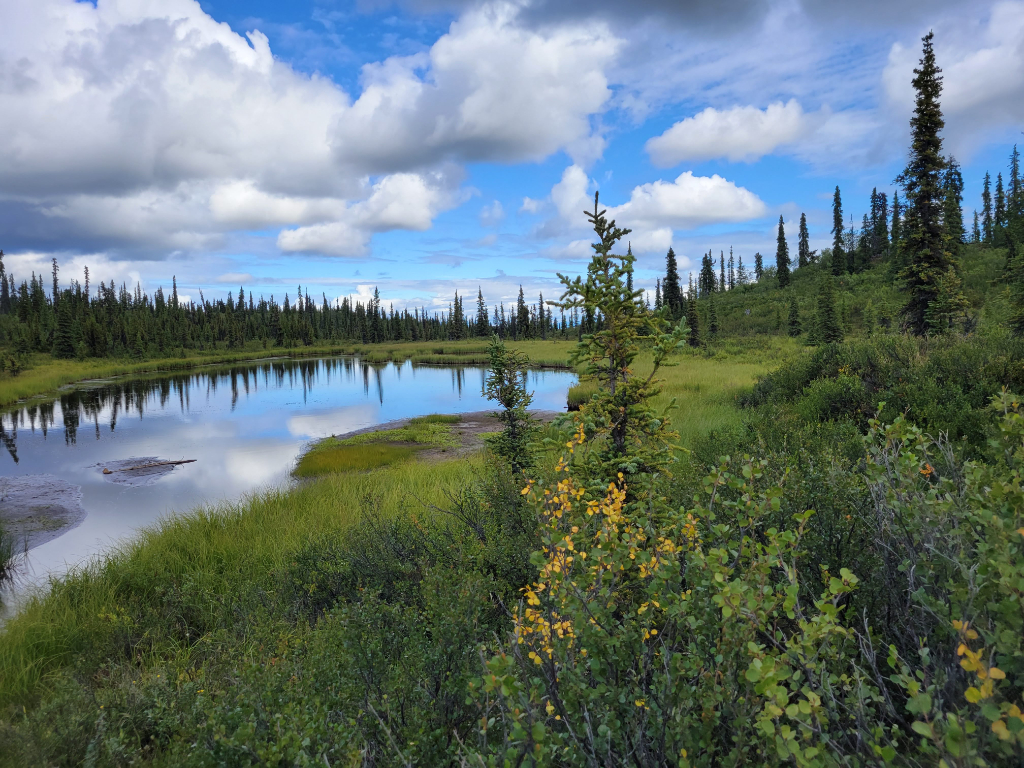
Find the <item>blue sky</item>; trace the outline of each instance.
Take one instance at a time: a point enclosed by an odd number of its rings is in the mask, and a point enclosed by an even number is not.
[[[935,29],[937,57],[945,73],[946,147],[965,167],[967,218],[978,204],[982,174],[1002,170],[1024,123],[1024,2],[866,1],[854,5],[816,0],[637,0],[629,5],[602,0],[477,0],[341,1],[133,0],[0,0],[0,112],[8,117],[0,144],[0,247],[18,280],[57,257],[68,280],[88,265],[94,281],[115,279],[152,290],[176,276],[181,294],[215,296],[238,286],[280,299],[300,284],[316,296],[369,295],[376,285],[395,306],[446,306],[454,290],[474,293],[480,285],[489,303],[513,299],[521,283],[529,295],[558,295],[556,272],[575,274],[585,267],[589,240],[581,208],[597,189],[622,226],[631,227],[640,285],[652,287],[671,244],[685,270],[705,252],[733,249],[750,265],[755,251],[773,255],[777,217],[784,216],[793,247],[800,213],[807,212],[813,248],[829,243],[831,192],[839,184],[847,213],[859,222],[873,186],[890,193],[905,156],[912,97],[909,83],[924,31]]]

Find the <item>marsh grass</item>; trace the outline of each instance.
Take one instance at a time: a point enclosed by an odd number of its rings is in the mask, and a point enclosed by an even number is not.
[[[366,471],[406,461],[416,454],[422,447],[380,443],[367,445],[340,445],[307,453],[300,460],[293,474],[297,477],[306,478],[332,473]]]
[[[48,676],[76,658],[95,669],[108,661],[138,659],[140,663],[189,648],[201,638],[225,626],[243,636],[246,623],[257,620],[274,600],[280,574],[290,554],[312,541],[339,536],[359,522],[368,503],[379,518],[411,517],[429,521],[434,514],[431,505],[445,506],[457,491],[472,484],[482,471],[482,458],[470,457],[458,461],[429,464],[405,463],[366,473],[332,474],[289,490],[273,490],[249,496],[236,504],[205,508],[161,521],[101,560],[79,568],[26,601],[0,632],[0,710],[15,702],[28,703],[45,688]],[[239,659],[245,655],[245,647],[238,649]]]

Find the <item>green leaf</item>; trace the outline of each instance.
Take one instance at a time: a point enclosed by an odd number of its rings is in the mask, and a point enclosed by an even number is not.
[[[912,725],[912,730],[919,734],[928,738],[935,738],[931,724],[920,721],[915,721]]]

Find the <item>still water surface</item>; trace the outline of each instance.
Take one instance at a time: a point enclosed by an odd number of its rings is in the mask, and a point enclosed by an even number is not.
[[[47,400],[35,400],[0,415],[0,477],[48,474],[81,487],[85,517],[81,525],[29,551],[20,587],[39,584],[104,551],[160,517],[200,505],[235,500],[247,492],[287,482],[297,456],[310,441],[394,420],[432,413],[464,413],[494,408],[482,395],[485,368],[413,366],[410,362],[370,365],[350,356],[308,360],[271,360],[164,376],[133,377],[89,383]],[[102,474],[102,464],[143,456],[165,459],[197,459],[142,486],[118,485]],[[563,371],[532,371],[527,384],[534,393],[534,409],[565,410],[566,393],[576,376]]]

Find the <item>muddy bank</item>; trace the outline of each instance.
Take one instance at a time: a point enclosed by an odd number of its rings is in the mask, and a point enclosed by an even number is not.
[[[85,518],[81,487],[48,474],[0,478],[0,518],[6,531],[15,539],[15,550],[31,549],[54,539],[80,524]]]

